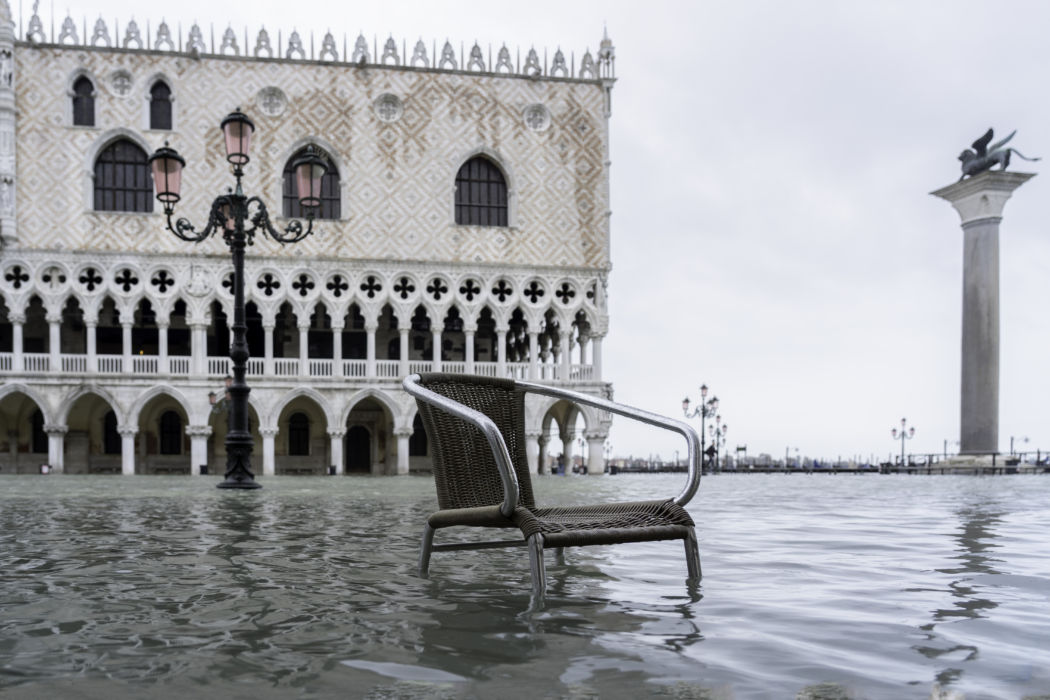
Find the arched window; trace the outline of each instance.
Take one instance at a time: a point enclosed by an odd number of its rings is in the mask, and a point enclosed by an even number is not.
[[[162,414],[160,420],[160,454],[165,455],[178,455],[182,453],[183,434],[181,417],[174,411],[169,410]]]
[[[320,147],[314,146],[319,156],[325,163],[327,170],[321,181],[321,205],[315,209],[314,216],[319,219],[340,219],[340,206],[339,173],[331,159]],[[298,151],[286,162],[283,174],[283,216],[293,218],[298,218],[304,215],[298,201],[298,190],[292,165],[305,151],[305,147]]]
[[[121,439],[117,431],[117,419],[112,409],[105,414],[103,422],[103,453],[108,455],[117,454],[121,454]]]
[[[172,130],[172,112],[171,91],[168,85],[162,80],[158,80],[151,89],[150,94],[150,128],[156,130]]]
[[[409,456],[426,456],[427,452],[427,435],[424,428],[421,417],[417,414],[413,423],[413,432],[409,439]]]
[[[72,103],[73,113],[73,124],[79,126],[95,126],[94,96],[94,86],[91,80],[85,76],[81,76],[74,82]]]
[[[291,415],[289,419],[288,448],[288,454],[291,456],[304,456],[309,455],[310,432],[309,419],[304,413],[298,412]]]
[[[487,226],[508,226],[508,202],[506,181],[499,167],[489,159],[478,155],[462,165],[456,177],[455,206],[455,220],[457,224]]]
[[[48,453],[48,437],[44,430],[44,420],[41,410],[36,410],[31,417],[31,432],[32,452],[38,454]]]
[[[95,162],[94,169],[94,210],[99,211],[153,212],[153,184],[146,153],[139,146],[127,139],[121,139],[112,143],[101,152]]]

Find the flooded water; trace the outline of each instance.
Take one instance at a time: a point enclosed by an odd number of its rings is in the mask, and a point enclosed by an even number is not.
[[[50,476],[0,477],[0,696],[7,698],[71,697],[84,698],[445,698],[1017,698],[1050,694],[1050,476],[719,475],[705,478],[689,509],[697,523],[704,575],[701,585],[690,588],[680,542],[568,549],[564,566],[549,555],[546,607],[529,613],[529,567],[524,549],[435,553],[429,581],[414,576],[421,524],[436,503],[430,478],[265,478],[265,489],[249,493],[220,491],[209,477],[82,477]],[[540,478],[535,487],[541,504],[677,495],[684,480],[681,475]]]

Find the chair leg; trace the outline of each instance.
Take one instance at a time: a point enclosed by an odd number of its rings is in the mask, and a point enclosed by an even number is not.
[[[702,577],[702,573],[698,545],[694,529],[690,528],[689,532],[684,542],[688,573],[689,580],[699,581]]]
[[[430,558],[435,530],[428,523],[424,525],[418,568],[418,575],[422,578],[427,578]]]
[[[546,586],[545,566],[543,556],[543,536],[539,532],[527,538],[527,545],[529,556],[533,593],[534,598],[543,598]]]
[[[557,547],[555,550],[555,554],[556,560],[559,565],[565,565],[565,547]]]

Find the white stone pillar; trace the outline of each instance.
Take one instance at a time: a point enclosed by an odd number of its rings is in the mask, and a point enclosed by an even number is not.
[[[206,337],[207,326],[198,323],[190,324],[191,350],[191,373],[198,377],[205,376],[207,372],[207,335]]]
[[[602,336],[594,336],[592,339],[592,354],[593,377],[594,381],[601,381],[602,377]]]
[[[121,451],[122,475],[134,475],[136,462],[135,449],[135,437],[138,431],[133,428],[119,427],[118,431],[121,437]]]
[[[62,370],[61,361],[61,323],[62,319],[61,314],[47,314],[46,319],[49,326],[49,364],[51,372],[59,372]]]
[[[560,342],[561,346],[559,352],[561,363],[561,381],[566,382],[570,381],[571,377],[571,366],[572,362],[571,343],[571,330],[563,330],[560,335]]]
[[[507,359],[506,338],[508,327],[497,327],[496,331],[497,339],[497,376],[503,378],[507,377]]]
[[[328,435],[330,439],[330,462],[335,468],[335,475],[342,475],[344,472],[344,456],[343,452],[344,438],[346,434],[346,430],[337,430],[333,431],[329,431]]]
[[[528,331],[529,345],[529,379],[534,381],[539,378],[539,344],[537,331]]]
[[[396,474],[401,475],[408,474],[410,469],[409,454],[409,439],[412,432],[403,430],[396,433],[397,445],[397,463]]]
[[[186,434],[190,437],[191,443],[191,475],[201,475],[201,466],[207,466],[208,462],[208,456],[207,447],[208,439],[212,433],[212,428],[207,425],[187,425],[185,429]]]
[[[309,320],[299,322],[298,326],[299,334],[299,376],[304,378],[309,376],[309,361],[308,334],[310,327]]]
[[[158,328],[158,372],[162,375],[166,375],[170,374],[170,369],[168,343],[168,334],[169,322],[166,320],[162,321],[158,320],[157,324]]]
[[[605,470],[604,456],[603,452],[606,436],[594,433],[586,433],[585,438],[588,446],[587,473],[590,475],[599,474],[603,474]]]
[[[529,472],[533,474],[540,474],[540,469],[539,459],[540,451],[539,440],[540,432],[526,432],[526,452],[528,468]]]
[[[998,452],[999,372],[999,226],[1005,204],[1015,189],[1035,175],[1030,173],[1007,172],[999,170],[985,172],[931,193],[948,201],[960,215],[964,238],[960,435],[960,454],[993,454]]]
[[[465,344],[465,357],[466,373],[471,374],[475,374],[475,344],[476,328],[464,328]]]
[[[399,326],[400,342],[399,349],[400,360],[399,363],[399,374],[402,378],[409,374],[409,336],[410,326],[406,327]]]
[[[547,448],[549,441],[549,435],[542,433],[538,436],[537,443],[538,451],[537,456],[538,474],[549,474],[550,472],[547,462],[548,457]]]
[[[44,426],[44,430],[48,437],[48,462],[53,473],[64,473],[64,438],[68,428],[66,425],[49,424]]]
[[[442,338],[442,330],[432,330],[432,371],[437,372],[442,372],[442,354],[441,350]]]
[[[278,431],[274,428],[260,428],[259,432],[262,438],[262,474],[265,476],[271,476],[275,475],[275,437]]]
[[[342,343],[343,321],[340,319],[333,322],[331,330],[332,336],[333,378],[341,378],[343,375],[342,348]]]
[[[90,374],[98,372],[97,352],[97,320],[85,321],[87,360],[87,370]]]
[[[123,370],[126,375],[133,375],[132,347],[132,334],[133,322],[123,321],[121,323],[122,332]]]
[[[275,325],[272,321],[263,323],[264,337],[264,372],[267,377],[274,377],[274,347],[273,336]]]
[[[574,447],[575,434],[574,431],[567,431],[560,434],[562,445],[562,450],[564,469],[566,474],[570,474],[573,465]]]
[[[20,313],[10,312],[8,318],[12,326],[12,368],[14,372],[19,372],[24,371],[24,350],[23,329],[25,321],[25,315]]]
[[[376,332],[378,329],[378,321],[366,320],[365,324],[366,336],[366,377],[373,378],[377,376],[376,363]]]

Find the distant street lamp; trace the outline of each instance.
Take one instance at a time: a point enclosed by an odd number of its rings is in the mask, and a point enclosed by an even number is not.
[[[699,416],[701,421],[701,428],[700,432],[701,444],[701,461],[706,457],[706,442],[705,421],[707,416],[714,415],[717,410],[719,402],[717,397],[713,396],[711,399],[707,399],[708,387],[704,384],[700,386],[701,401],[691,412],[690,409],[691,400],[687,397],[683,400],[682,405],[683,413],[686,418],[694,418]]]
[[[714,458],[713,467],[717,472],[719,469],[719,452],[720,448],[725,446],[726,442],[725,436],[728,426],[721,423],[721,415],[716,415],[715,421],[715,425],[708,426],[709,433],[713,439],[712,447],[714,448]]]
[[[1011,435],[1010,440],[1010,453],[1012,457],[1015,453],[1014,452],[1014,443],[1015,437]],[[1019,437],[1018,440],[1024,443],[1028,443],[1030,438],[1026,437]]]
[[[789,453],[792,448],[788,447],[785,447],[785,460],[784,465],[785,469],[789,469]],[[794,449],[796,453],[796,459],[798,455],[799,448],[795,447]]]
[[[230,397],[226,440],[227,466],[224,481],[217,485],[221,488],[259,489],[250,467],[250,459],[253,443],[248,424],[248,395],[250,391],[245,378],[248,353],[244,291],[244,258],[246,245],[251,245],[256,231],[283,244],[300,241],[311,234],[314,212],[320,203],[321,179],[328,168],[311,145],[292,164],[298,189],[299,204],[306,213],[307,227],[297,220],[292,220],[284,231],[278,231],[271,224],[267,208],[259,197],[246,197],[242,189],[243,166],[248,163],[254,124],[245,114],[236,109],[221,121],[227,160],[232,166],[236,189],[216,198],[212,203],[205,227],[199,233],[186,218],[172,219],[175,205],[180,199],[181,178],[185,160],[173,149],[166,145],[152,154],[149,159],[158,201],[163,203],[168,229],[182,240],[198,243],[221,231],[223,239],[230,249],[233,263],[234,322],[230,354],[233,377],[228,389]]]
[[[915,429],[914,427],[906,428],[906,418],[901,418],[901,430],[899,431],[895,428],[892,429],[892,435],[895,440],[900,438],[901,444],[901,466],[905,467],[905,440],[910,439],[914,437]]]

